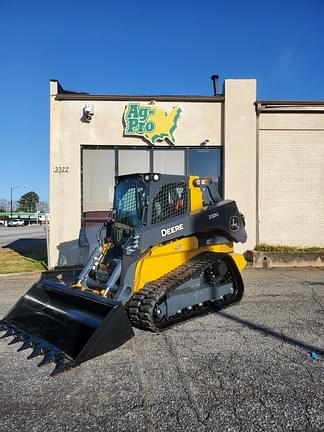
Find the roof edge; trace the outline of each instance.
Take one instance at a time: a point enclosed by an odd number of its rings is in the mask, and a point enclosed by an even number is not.
[[[145,101],[175,102],[179,101],[188,102],[224,102],[225,99],[224,96],[197,96],[191,95],[187,96],[183,95],[95,95],[84,93],[58,93],[54,99],[62,101],[64,100],[79,101]]]
[[[291,106],[298,105],[305,105],[303,106],[312,105],[324,105],[324,100],[256,100],[255,104],[268,105],[293,105]]]
[[[257,114],[264,113],[320,113],[324,112],[324,100],[258,100],[255,102],[256,112]]]
[[[134,101],[132,100],[141,101],[156,101],[171,102],[182,101],[205,102],[223,102],[225,99],[223,95],[203,96],[205,95],[97,95],[84,92],[79,92],[67,90],[63,88],[59,81],[55,79],[51,79],[50,82],[55,82],[57,85],[57,92],[54,99],[62,101],[64,100],[79,101]]]

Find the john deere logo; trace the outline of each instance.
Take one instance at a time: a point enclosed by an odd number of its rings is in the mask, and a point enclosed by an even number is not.
[[[171,144],[175,144],[174,132],[177,127],[177,123],[180,116],[181,110],[179,107],[173,107],[169,113],[165,112],[163,109],[150,105],[142,105],[138,103],[131,103],[126,106],[123,117],[124,125],[124,136],[140,136],[151,144],[155,144],[160,141],[168,140]]]
[[[230,231],[235,232],[239,230],[239,220],[237,216],[231,216],[229,220],[229,225]]]

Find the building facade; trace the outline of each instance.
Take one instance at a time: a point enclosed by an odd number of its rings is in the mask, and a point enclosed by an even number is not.
[[[236,246],[238,251],[245,251],[260,243],[300,246],[324,246],[324,224],[323,220],[324,202],[322,195],[324,183],[324,102],[256,101],[256,80],[225,80],[222,96],[104,96],[69,92],[63,89],[58,81],[50,81],[50,223],[49,267],[70,266],[84,263],[94,243],[99,224],[106,218],[112,205],[114,176],[135,172],[155,172],[176,174],[210,176],[218,181],[220,192],[227,198],[235,199],[246,218],[248,243]]]

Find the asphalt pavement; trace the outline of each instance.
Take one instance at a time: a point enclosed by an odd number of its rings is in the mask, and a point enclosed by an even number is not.
[[[90,361],[55,378],[48,377],[52,367],[37,368],[38,359],[25,360],[29,352],[15,353],[20,344],[7,346],[8,339],[0,341],[0,431],[104,431],[222,431],[324,431],[324,270],[317,268],[298,269],[246,270],[244,276],[246,291],[241,303],[221,311],[183,323],[158,335],[135,329],[135,337],[120,348]],[[0,277],[0,318],[35,281],[31,277],[9,278]]]
[[[24,243],[26,244],[29,242],[27,240],[31,241],[35,239],[35,240],[46,239],[45,225],[35,225],[37,224],[28,226],[20,227],[9,227],[0,225],[0,247],[7,246],[15,242],[16,246],[18,241],[21,239],[25,239]]]

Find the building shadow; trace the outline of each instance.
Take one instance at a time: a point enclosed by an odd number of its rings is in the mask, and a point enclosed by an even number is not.
[[[308,344],[304,342],[286,335],[282,333],[275,331],[267,327],[260,324],[256,324],[248,320],[243,319],[235,316],[227,312],[223,311],[218,311],[216,315],[220,315],[226,319],[230,320],[239,324],[249,329],[257,332],[265,336],[269,336],[279,341],[289,345],[303,349],[310,353],[315,352],[319,354],[324,355],[324,347],[321,348],[311,344]]]
[[[40,261],[47,263],[47,248],[46,239],[34,238],[22,238],[14,241],[2,247],[4,249],[9,249],[16,252],[21,255],[29,259]]]
[[[75,239],[69,241],[63,242],[56,246],[58,251],[57,266],[58,268],[65,267],[73,267],[77,265],[82,265],[82,258],[80,255],[79,239]]]

